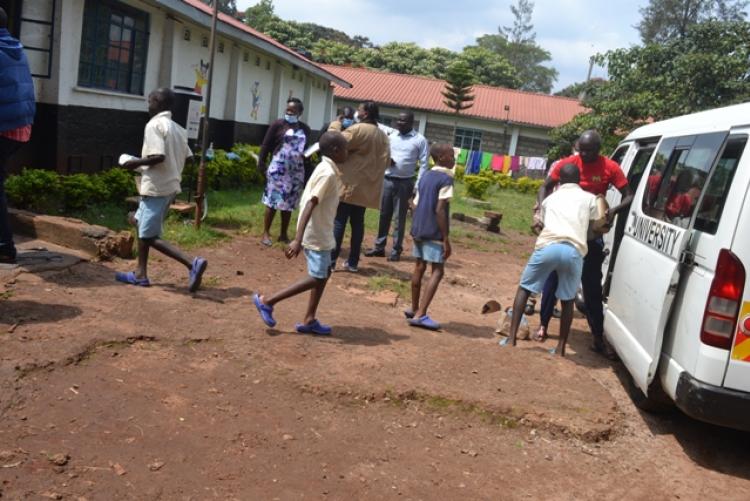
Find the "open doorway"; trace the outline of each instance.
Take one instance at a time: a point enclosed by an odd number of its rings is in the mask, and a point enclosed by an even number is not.
[[[8,29],[12,36],[18,38],[20,33],[21,10],[22,0],[0,0],[0,6],[6,13],[8,17]]]

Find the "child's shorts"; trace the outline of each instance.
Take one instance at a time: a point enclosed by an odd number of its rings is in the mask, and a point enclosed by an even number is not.
[[[565,301],[574,299],[581,280],[583,261],[582,256],[572,244],[564,243],[553,243],[533,252],[522,274],[520,286],[524,289],[533,293],[541,293],[544,284],[551,272],[556,271],[558,275],[558,286],[555,294],[559,299]]]
[[[413,256],[417,259],[432,263],[442,263],[445,261],[444,256],[444,247],[442,241],[422,240],[415,240],[413,242]]]
[[[331,251],[319,251],[305,248],[304,253],[307,261],[308,273],[311,277],[318,279],[325,279],[329,277],[331,264]]]
[[[163,223],[167,215],[173,196],[142,196],[137,210],[134,217],[137,221],[138,235],[140,239],[157,238],[161,236]]]

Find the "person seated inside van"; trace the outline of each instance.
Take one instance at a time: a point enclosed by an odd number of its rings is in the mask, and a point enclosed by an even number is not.
[[[675,193],[671,195],[666,204],[665,209],[666,216],[672,219],[690,217],[693,211],[695,205],[701,192],[701,186],[700,182],[695,181],[688,190],[682,193]]]
[[[590,221],[599,218],[599,211],[595,195],[584,191],[580,186],[580,171],[575,164],[567,164],[562,166],[559,172],[560,188],[542,201],[541,230],[533,252],[523,272],[514,302],[509,337],[500,342],[501,346],[516,345],[516,337],[524,307],[531,293],[540,293],[547,278],[554,271],[558,276],[558,284],[554,295],[561,300],[562,306],[560,325],[560,335],[557,347],[550,351],[564,357],[566,343],[572,322],[574,301],[581,278],[583,266],[583,258],[587,253],[587,235]]]

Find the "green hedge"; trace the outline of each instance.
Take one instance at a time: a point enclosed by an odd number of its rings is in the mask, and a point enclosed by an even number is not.
[[[508,175],[487,170],[483,171],[475,175],[466,175],[463,168],[457,166],[456,173],[456,179],[461,180],[465,183],[467,189],[467,193],[470,197],[482,199],[485,195],[487,190],[490,186],[494,185],[501,189],[510,189],[522,193],[536,193],[544,182],[544,180],[533,179],[526,177],[522,177],[515,179]]]
[[[8,177],[5,186],[7,196],[11,205],[17,208],[46,213],[55,213],[81,210],[94,205],[115,202],[123,202],[127,196],[135,194],[135,185],[132,173],[119,167],[95,175],[79,174],[62,176],[53,171],[24,168],[21,174]]]
[[[257,162],[252,154],[258,155],[260,147],[241,143],[236,143],[230,151],[240,157],[236,160],[227,157],[228,151],[218,149],[214,149],[214,159],[206,163],[207,187],[216,190],[233,189],[245,187],[252,185],[264,185],[264,179],[257,169]],[[197,184],[197,173],[201,156],[196,155],[195,159],[187,164],[183,172],[183,186],[190,187],[194,190]]]

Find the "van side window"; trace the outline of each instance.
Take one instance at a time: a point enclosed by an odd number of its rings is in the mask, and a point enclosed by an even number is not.
[[[618,165],[622,165],[622,161],[626,153],[630,147],[630,146],[631,145],[627,144],[618,148],[611,156],[611,160],[615,161]]]
[[[715,234],[717,230],[727,196],[737,167],[748,140],[748,136],[730,136],[723,152],[709,180],[695,220],[695,229],[706,233]]]
[[[643,212],[650,216],[684,228],[688,227],[710,170],[726,137],[726,133],[714,133],[702,135],[665,140],[659,148],[647,181],[643,202]]]

